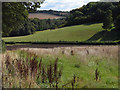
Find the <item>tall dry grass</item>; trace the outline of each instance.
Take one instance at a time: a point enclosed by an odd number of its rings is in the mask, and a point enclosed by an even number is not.
[[[3,68],[2,74],[3,88],[40,88],[41,86],[41,84],[39,84],[38,85],[37,80],[40,80],[41,83],[49,83],[51,88],[54,85],[52,84],[56,84],[56,88],[58,88],[58,86],[57,85],[61,76],[60,76],[62,73],[62,69],[58,69],[57,62],[58,64],[58,57],[56,60],[53,64],[49,63],[51,64],[47,67],[42,63],[42,59],[41,57],[40,62],[38,61],[39,57],[34,53],[30,53],[32,52],[22,50],[19,54],[15,55],[18,57],[12,56],[15,54],[7,52],[8,53],[4,54],[3,59],[2,69]]]
[[[79,46],[67,47],[63,47],[49,48],[21,48],[21,50],[27,50],[29,49],[30,52],[34,52],[35,53],[39,56],[41,57],[42,56],[55,56],[56,58],[60,56],[60,54],[63,54],[69,57],[69,56],[73,55],[77,55],[78,57],[82,57],[80,58],[84,60],[85,58],[86,60],[86,57],[90,56],[94,56],[105,57],[109,59],[112,59],[113,58],[118,60],[118,47],[120,46],[111,46],[113,45],[109,46],[105,45],[106,46]]]

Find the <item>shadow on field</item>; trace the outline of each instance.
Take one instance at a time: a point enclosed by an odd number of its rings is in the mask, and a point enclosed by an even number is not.
[[[120,31],[115,29],[113,29],[110,31],[104,30],[97,33],[92,36],[92,37],[87,40],[88,41],[98,41],[96,40],[105,41],[113,41],[120,40]]]
[[[86,25],[87,27],[87,25],[98,24],[96,23],[86,23],[82,25]]]
[[[96,23],[92,22],[94,23],[85,23],[82,25],[86,25],[86,26],[95,24],[99,24],[100,23]]]

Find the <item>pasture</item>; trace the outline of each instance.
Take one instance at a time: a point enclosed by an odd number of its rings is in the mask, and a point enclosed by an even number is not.
[[[7,47],[7,52],[2,55],[3,57],[3,72],[4,76],[3,79],[3,83],[4,87],[9,88],[9,87],[14,88],[118,88],[118,45],[89,46],[69,45],[63,45],[51,44],[47,45],[41,44],[42,45],[37,45],[31,44],[33,45],[11,45]],[[102,29],[102,23],[97,23],[99,24],[88,24],[72,26],[57,29],[53,30],[48,30],[35,32],[34,34],[26,36],[12,37],[5,37],[2,39],[6,42],[54,42],[59,41],[57,42],[64,41],[78,41],[80,42],[90,40],[88,39],[93,40],[99,41],[105,38],[99,37],[99,35],[98,34],[102,32],[107,32],[106,31]]]
[[[61,41],[85,41],[92,37],[92,36],[98,32],[102,31],[103,30],[102,27],[102,23],[100,23],[98,24],[83,25],[79,25],[67,27],[50,30],[40,31],[34,33],[34,34],[26,36],[12,37],[7,37],[1,38],[6,42],[46,42]]]

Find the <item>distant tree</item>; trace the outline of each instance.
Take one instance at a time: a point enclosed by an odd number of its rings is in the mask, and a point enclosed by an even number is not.
[[[74,17],[78,17],[83,16],[83,13],[79,11],[75,11],[73,14]]]
[[[114,24],[116,29],[120,29],[120,14],[116,19]]]
[[[28,20],[23,22],[24,24],[20,27],[22,28],[18,28],[16,29],[11,31],[9,35],[10,36],[22,36],[32,34],[36,31],[35,24],[32,22],[31,21],[29,18]]]
[[[36,29],[36,31],[39,31],[40,29],[40,24],[39,26],[40,22],[40,19],[36,18],[35,18],[30,21],[36,25],[34,26]]]
[[[101,26],[105,29],[111,29],[112,27],[113,20],[112,15],[112,11],[111,10],[107,10],[105,14],[105,17],[103,21],[103,26]]]
[[[95,11],[94,15],[90,15],[94,17],[91,17],[97,22],[102,22],[103,20],[104,15],[105,15],[103,10],[99,9],[96,9],[96,13]]]

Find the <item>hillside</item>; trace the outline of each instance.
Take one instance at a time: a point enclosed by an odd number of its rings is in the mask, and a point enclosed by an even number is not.
[[[32,35],[24,36],[14,37],[10,37],[2,38],[6,41],[4,42],[13,42],[11,41],[16,42],[30,42],[28,41],[34,42],[39,41],[39,42],[43,41],[47,42],[46,41],[48,42],[53,41],[85,41],[87,40],[100,31],[102,31],[102,25],[100,22],[99,24],[95,24],[85,25],[86,24],[82,25],[78,25],[69,27],[61,28],[53,30],[39,31],[35,33]]]
[[[65,16],[65,17],[69,15],[69,11],[59,11],[53,10],[49,9],[51,10],[39,10],[32,12],[28,12],[31,13],[43,13],[55,15],[60,16]]]
[[[29,17],[28,15],[29,18],[33,18],[46,19],[55,19],[64,18],[66,17],[54,15],[53,14],[41,13],[29,13]]]
[[[67,22],[67,26],[78,25],[88,23],[103,23],[106,16],[107,11],[110,10],[112,14],[113,22],[115,21],[118,15],[120,15],[120,3],[116,2],[92,2],[88,3],[88,4],[76,9],[71,10],[70,13],[70,14],[67,20],[68,20]]]
[[[53,10],[49,9],[51,10],[38,10],[34,13],[44,13],[51,14],[59,16],[65,16],[65,17],[69,15],[69,11],[59,11]]]

